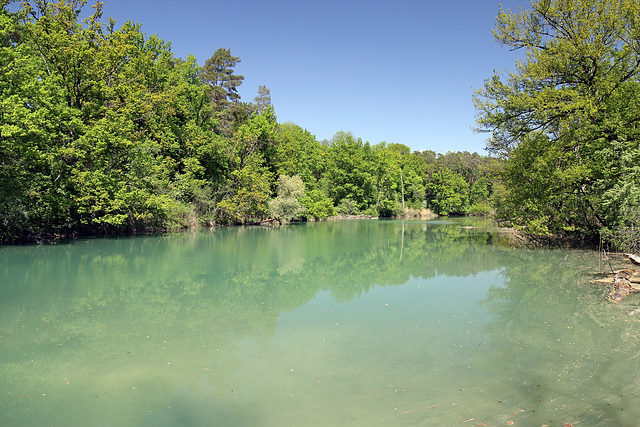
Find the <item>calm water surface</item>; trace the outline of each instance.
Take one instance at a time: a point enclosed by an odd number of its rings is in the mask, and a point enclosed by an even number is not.
[[[616,306],[603,298],[605,289],[590,281],[610,268],[594,252],[517,249],[509,247],[508,238],[481,221],[385,221],[365,220],[302,224],[276,228],[229,228],[157,237],[82,240],[50,246],[2,247],[0,256],[0,426],[232,426],[534,425],[638,426],[640,418],[640,314],[636,315],[637,295]],[[613,268],[622,268],[622,260],[613,259]]]

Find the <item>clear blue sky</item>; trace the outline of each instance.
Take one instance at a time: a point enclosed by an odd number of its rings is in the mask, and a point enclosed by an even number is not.
[[[231,1],[104,0],[104,15],[116,19],[118,27],[127,20],[138,22],[146,34],[155,34],[171,43],[174,54],[183,58],[192,53],[201,65],[220,47],[230,48],[233,55],[242,58],[235,71],[246,78],[239,91],[243,101],[252,101],[260,84],[271,89],[272,100],[279,122],[293,122],[314,134],[318,140],[329,139],[338,131],[347,131],[373,144],[383,141],[405,144],[413,150],[428,149],[441,153],[465,150],[484,154],[485,135],[474,135],[471,129],[475,115],[471,94],[496,70],[513,69],[518,54],[498,45],[494,40],[492,31],[500,2],[506,10],[529,6],[529,0],[392,0],[311,0]]]

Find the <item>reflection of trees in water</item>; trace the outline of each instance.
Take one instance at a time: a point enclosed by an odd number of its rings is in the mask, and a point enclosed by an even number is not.
[[[459,224],[406,223],[403,243],[400,222],[348,221],[283,227],[278,229],[234,228],[206,231],[199,235],[175,235],[158,238],[95,240],[82,247],[81,241],[73,245],[37,248],[18,248],[11,254],[18,262],[7,259],[5,271],[16,288],[7,290],[8,295],[19,292],[23,301],[25,293],[30,294],[29,302],[42,305],[37,309],[46,309],[48,301],[39,297],[39,292],[53,288],[55,293],[67,292],[82,295],[79,304],[108,305],[116,301],[138,312],[164,312],[169,305],[192,298],[206,296],[227,306],[250,306],[255,298],[271,301],[273,309],[293,310],[321,290],[329,290],[345,297],[357,295],[375,285],[395,285],[405,283],[410,276],[431,277],[437,275],[466,276],[500,267],[499,247],[492,251],[484,250],[495,238],[491,232],[462,229]]]
[[[315,296],[319,290],[328,290],[341,302],[359,295],[373,287],[404,284],[413,276],[428,278],[438,275],[465,276],[500,268],[504,249],[486,246],[495,238],[491,232],[462,229],[459,224],[405,223],[403,236],[400,222],[350,221],[285,227],[277,229],[233,228],[205,232],[201,235],[176,235],[158,238],[96,240],[64,246],[36,248],[16,248],[6,260],[4,271],[13,287],[2,291],[8,302],[13,297],[28,310],[45,313],[59,311],[79,313],[91,309],[94,318],[97,311],[114,309],[119,313],[128,313],[131,319],[157,319],[167,323],[178,317],[195,327],[218,310],[221,314],[217,324],[239,336],[251,336],[254,330],[272,329],[279,312],[293,310]],[[54,304],[42,295],[54,294]],[[57,316],[49,316],[50,322],[56,322]]]
[[[486,366],[499,366],[501,360],[505,370],[500,375],[511,375],[513,389],[500,391],[511,400],[504,403],[525,411],[531,425],[547,423],[551,421],[595,425],[633,425],[640,414],[636,403],[640,393],[640,377],[637,365],[640,348],[640,319],[627,315],[632,309],[607,302],[602,295],[602,289],[589,281],[597,269],[597,255],[592,252],[565,251],[520,250],[508,253],[512,260],[504,263],[505,287],[491,288],[484,302],[496,321],[486,328],[494,347],[483,349]],[[491,384],[491,373],[486,381]]]
[[[347,301],[375,287],[405,284],[411,277],[466,276],[501,268],[510,251],[490,229],[462,229],[459,223],[398,222],[392,221],[344,221],[286,226],[277,229],[233,228],[203,231],[199,233],[128,239],[96,239],[63,246],[4,248],[0,282],[4,284],[2,309],[4,358],[0,375],[10,386],[0,393],[1,408],[22,408],[13,395],[46,394],[45,389],[56,389],[60,396],[69,396],[68,389],[57,389],[67,379],[93,385],[95,389],[75,390],[79,400],[108,391],[113,402],[131,400],[132,378],[154,378],[154,373],[174,368],[176,377],[194,375],[175,364],[183,359],[212,376],[202,378],[225,394],[233,383],[232,375],[240,365],[235,350],[242,340],[250,337],[260,347],[267,349],[281,312],[295,310],[321,291],[330,291],[337,301]],[[107,413],[69,410],[69,420],[98,419]],[[69,404],[53,400],[52,405]]]

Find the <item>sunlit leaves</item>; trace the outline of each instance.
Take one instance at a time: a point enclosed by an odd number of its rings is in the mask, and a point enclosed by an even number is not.
[[[466,214],[468,207],[468,192],[469,190],[467,182],[459,175],[446,168],[444,168],[431,176],[430,181],[426,186],[430,204],[435,213],[442,215],[459,214]]]
[[[3,74],[0,80],[2,95],[2,136],[0,148],[8,161],[3,164],[8,184],[0,202],[16,209],[7,219],[7,227],[23,231],[0,237],[4,241],[33,235],[53,233],[143,230],[185,225],[185,214],[209,212],[211,195],[205,179],[220,183],[225,163],[221,146],[212,131],[209,100],[206,88],[200,80],[200,69],[192,56],[181,62],[174,59],[168,43],[155,36],[146,36],[140,30],[140,25],[128,22],[117,30],[112,20],[107,27],[101,21],[101,4],[94,8],[93,14],[80,23],[78,18],[83,2],[62,2],[54,4],[45,2],[24,3],[20,20],[3,12],[2,19],[10,22],[13,29],[5,40],[16,40],[12,45],[2,46]]]
[[[227,182],[228,193],[223,200],[218,203],[217,208],[217,217],[222,223],[231,224],[238,224],[259,222],[267,216],[270,192],[271,173],[262,165],[257,157],[253,157],[248,164],[245,164],[243,168],[234,170],[230,173]]]
[[[508,158],[505,177],[511,202],[502,208],[502,214],[515,224],[528,227],[532,231],[560,232],[575,231],[582,236],[596,236],[600,228],[615,225],[606,192],[629,175],[630,163],[623,161],[637,151],[639,111],[636,107],[639,98],[640,56],[638,33],[638,1],[548,0],[532,2],[531,8],[516,12],[502,11],[496,19],[495,40],[511,48],[525,50],[525,56],[505,78],[495,74],[476,95],[474,99],[478,113],[479,130],[491,133],[488,149]]]
[[[365,209],[369,206],[374,194],[374,182],[371,170],[371,150],[369,144],[363,142],[350,133],[344,132],[338,132],[332,139],[331,143],[327,150],[327,163],[325,177],[325,187],[328,194],[333,200],[334,204],[338,205],[342,199],[352,199],[356,204],[356,209]]]

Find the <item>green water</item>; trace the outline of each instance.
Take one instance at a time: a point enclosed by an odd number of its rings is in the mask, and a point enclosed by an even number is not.
[[[79,240],[51,246],[0,247],[0,426],[246,426],[533,425],[637,426],[640,418],[640,315],[633,314],[639,300],[635,295],[617,305],[603,299],[604,288],[590,281],[609,268],[593,251],[512,249],[506,237],[481,220],[396,221],[357,220],[292,225],[278,228],[229,228],[157,237]]]

